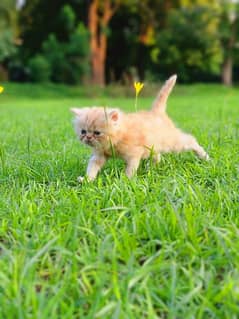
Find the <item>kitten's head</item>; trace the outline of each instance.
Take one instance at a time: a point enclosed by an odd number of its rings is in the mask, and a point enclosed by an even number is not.
[[[74,123],[76,132],[81,142],[85,144],[95,148],[106,147],[109,145],[109,141],[113,142],[117,135],[121,121],[121,112],[117,109],[108,109],[101,107],[93,107],[91,108],[72,108],[71,111],[76,115]]]

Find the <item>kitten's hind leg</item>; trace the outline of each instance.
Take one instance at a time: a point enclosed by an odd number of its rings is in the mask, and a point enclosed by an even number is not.
[[[126,174],[130,179],[134,174],[134,172],[135,174],[137,170],[140,162],[140,157],[133,157],[126,159]]]
[[[188,134],[182,133],[181,138],[181,149],[178,151],[189,151],[191,150],[195,152],[198,157],[205,160],[209,160],[209,156],[203,148],[203,147],[200,146],[197,141],[194,137]]]
[[[154,163],[157,164],[161,161],[161,155],[162,154],[158,153],[154,155],[153,158]]]

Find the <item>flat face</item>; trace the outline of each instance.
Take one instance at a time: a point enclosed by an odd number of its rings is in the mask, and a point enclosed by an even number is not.
[[[99,146],[101,144],[105,143],[106,140],[108,136],[108,126],[105,118],[104,113],[102,110],[94,109],[88,109],[90,110],[82,111],[82,115],[76,118],[75,124],[77,133],[81,142],[93,147]]]

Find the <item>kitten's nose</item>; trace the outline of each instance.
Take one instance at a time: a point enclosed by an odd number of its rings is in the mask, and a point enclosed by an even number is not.
[[[91,140],[92,139],[92,135],[86,135],[87,140]]]

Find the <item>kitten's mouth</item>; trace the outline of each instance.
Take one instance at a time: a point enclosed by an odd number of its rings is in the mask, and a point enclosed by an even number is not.
[[[90,146],[94,146],[93,145],[92,141],[88,140],[86,140],[85,143],[86,144]]]

